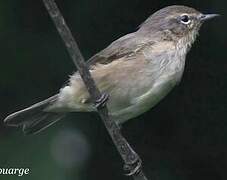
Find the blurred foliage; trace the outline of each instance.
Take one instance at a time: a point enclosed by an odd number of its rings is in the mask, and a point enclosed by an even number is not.
[[[194,7],[204,12],[222,13],[222,17],[204,25],[201,30],[201,35],[189,54],[184,76],[180,86],[176,87],[173,92],[158,105],[150,111],[123,126],[123,132],[144,161],[144,168],[149,179],[162,180],[199,180],[203,179],[210,180],[223,180],[227,178],[227,122],[226,117],[227,97],[226,93],[227,89],[226,36],[226,26],[225,13],[227,9],[227,2],[222,0],[212,0],[202,1],[170,0],[166,1],[162,0],[110,0],[106,1],[102,0],[59,0],[57,1],[84,55],[87,59],[94,54],[122,35],[134,31],[139,24],[155,11],[167,5],[176,4],[182,4]],[[3,119],[7,114],[25,107],[55,94],[62,85],[67,82],[68,76],[75,70],[74,66],[41,1],[19,0],[0,1],[0,57],[1,61],[0,72],[0,118]],[[103,179],[113,180],[130,179],[122,175],[122,163],[102,123],[96,114],[79,114],[75,113],[40,134],[32,136],[25,136],[17,129],[6,127],[0,121],[0,167],[29,167],[31,172],[28,176],[19,177],[22,179],[43,180],[52,179],[59,180],[84,179],[88,180]],[[0,179],[13,180],[19,178],[15,176],[0,176]],[[69,137],[77,137],[75,140]]]

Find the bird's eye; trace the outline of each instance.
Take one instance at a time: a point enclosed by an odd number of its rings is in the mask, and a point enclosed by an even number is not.
[[[181,23],[185,24],[189,24],[190,22],[189,16],[187,15],[182,15],[180,18]]]

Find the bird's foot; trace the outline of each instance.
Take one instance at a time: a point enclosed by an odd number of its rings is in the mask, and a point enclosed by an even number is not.
[[[124,174],[127,176],[131,176],[139,173],[141,169],[142,165],[142,163],[141,159],[138,159],[135,163],[131,164],[127,164],[124,166],[124,170],[128,173]]]
[[[109,98],[109,95],[106,93],[102,93],[100,98],[97,100],[96,99],[95,106],[97,108],[101,108],[105,106]]]

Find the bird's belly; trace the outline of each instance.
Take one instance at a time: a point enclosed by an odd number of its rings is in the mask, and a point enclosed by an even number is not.
[[[179,81],[181,77],[181,74],[173,74],[175,75],[167,76],[162,76],[156,80],[156,81],[149,90],[145,93],[140,95],[141,96],[136,97],[131,101],[131,105],[123,109],[115,111],[114,109],[110,109],[110,114],[113,118],[115,120],[119,123],[122,123],[128,120],[136,117],[149,110],[150,109],[163,99],[173,88]]]

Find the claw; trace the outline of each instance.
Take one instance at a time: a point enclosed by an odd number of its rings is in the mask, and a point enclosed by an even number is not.
[[[109,98],[109,95],[106,93],[102,93],[100,98],[97,100],[96,99],[95,107],[97,108],[101,108],[105,106]]]

